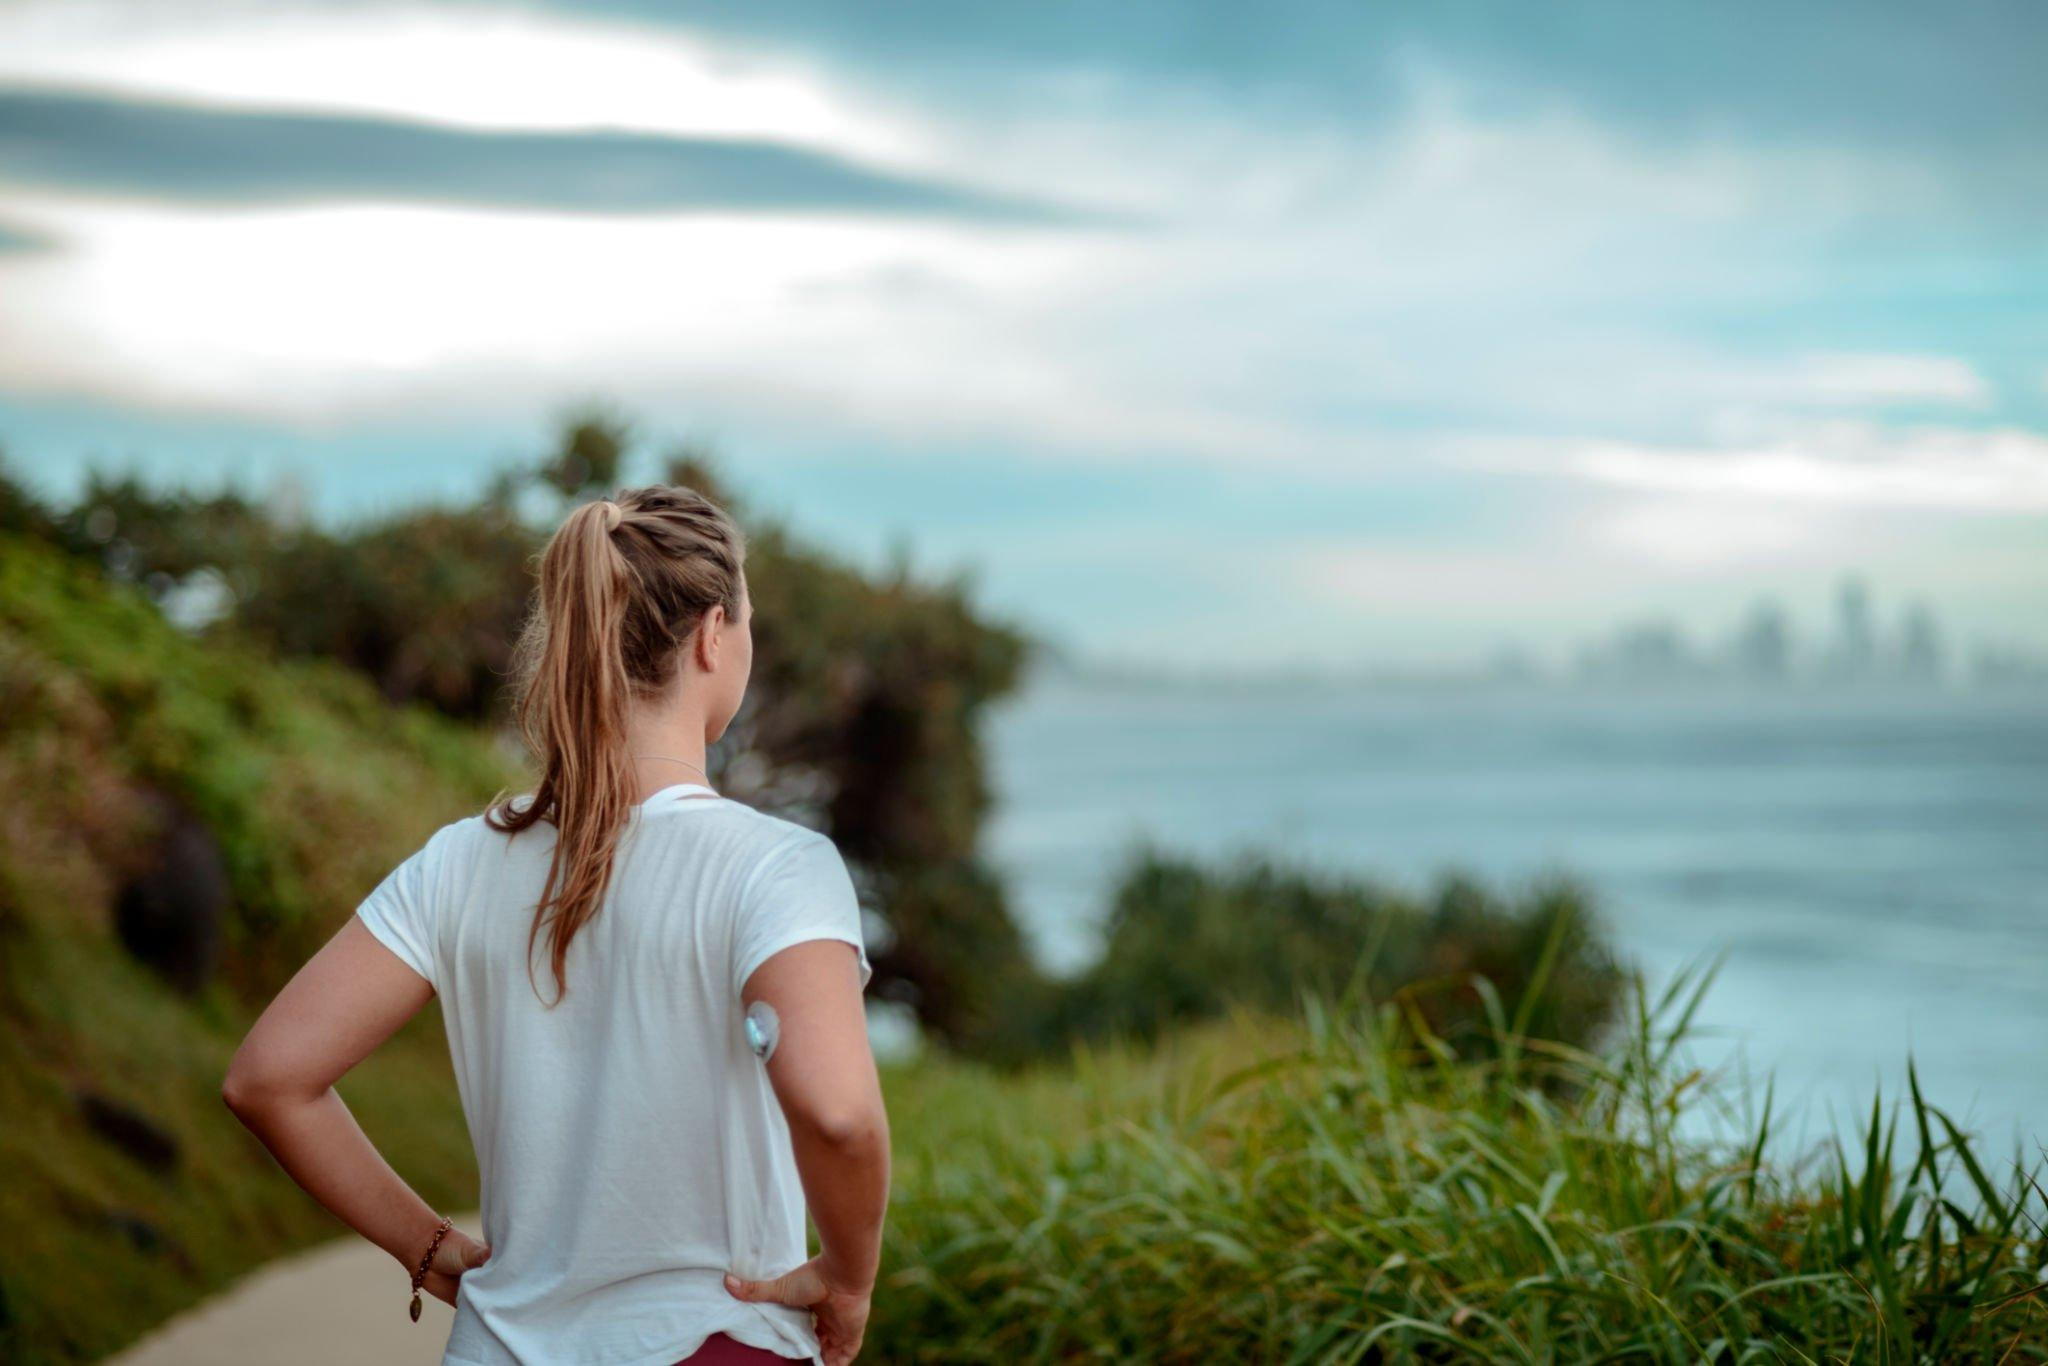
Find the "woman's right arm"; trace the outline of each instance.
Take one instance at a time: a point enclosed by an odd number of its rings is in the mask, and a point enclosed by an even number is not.
[[[728,1276],[728,1288],[743,1299],[799,1304],[814,1311],[828,1366],[844,1366],[859,1349],[878,1266],[890,1175],[889,1130],[874,1059],[868,1041],[856,950],[836,938],[801,941],[770,956],[749,976],[742,990],[742,1008],[764,1000],[779,1017],[779,1038],[765,1067],[788,1122],[796,1165],[821,1245],[820,1255],[782,1277],[747,1283]]]

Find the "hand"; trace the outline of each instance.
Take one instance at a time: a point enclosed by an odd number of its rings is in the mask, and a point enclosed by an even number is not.
[[[834,1284],[821,1267],[822,1258],[812,1258],[781,1276],[765,1280],[746,1281],[728,1272],[724,1279],[726,1290],[740,1300],[775,1303],[812,1309],[825,1366],[849,1366],[860,1349],[870,1311],[871,1287],[859,1288]]]
[[[451,1227],[436,1250],[422,1286],[423,1292],[454,1306],[461,1276],[467,1271],[483,1265],[490,1257],[490,1247]]]

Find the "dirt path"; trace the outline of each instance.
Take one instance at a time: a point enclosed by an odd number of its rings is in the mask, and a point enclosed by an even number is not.
[[[436,1366],[452,1323],[453,1309],[429,1295],[416,1325],[407,1317],[408,1292],[405,1272],[382,1251],[354,1235],[260,1268],[219,1296],[174,1319],[132,1349],[109,1360],[109,1366],[399,1366]],[[480,1218],[474,1213],[455,1216],[456,1227],[480,1237]]]

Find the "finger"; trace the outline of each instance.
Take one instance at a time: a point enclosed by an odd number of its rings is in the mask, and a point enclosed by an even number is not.
[[[822,1288],[814,1288],[806,1279],[793,1272],[766,1280],[745,1280],[727,1271],[724,1280],[727,1290],[738,1298],[753,1301],[777,1303],[797,1307],[807,1307],[822,1298]]]
[[[729,1292],[739,1299],[758,1302],[785,1302],[783,1298],[785,1291],[782,1278],[763,1280],[746,1280],[729,1272],[724,1275],[725,1286]]]
[[[431,1270],[459,1278],[467,1271],[483,1265],[490,1255],[490,1247],[478,1240],[459,1235],[448,1239],[436,1253]]]

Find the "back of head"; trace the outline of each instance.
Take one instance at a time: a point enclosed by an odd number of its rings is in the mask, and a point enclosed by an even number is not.
[[[595,915],[610,881],[614,851],[634,801],[633,777],[626,735],[630,703],[660,694],[673,683],[693,634],[714,606],[736,621],[743,614],[745,539],[730,515],[705,496],[685,486],[661,485],[624,490],[572,510],[539,556],[539,582],[515,654],[518,724],[542,774],[529,802],[500,800],[485,815],[491,827],[514,834],[546,821],[557,830],[554,854],[528,939],[530,972],[531,947],[545,927],[560,1000],[567,948],[575,933]]]

